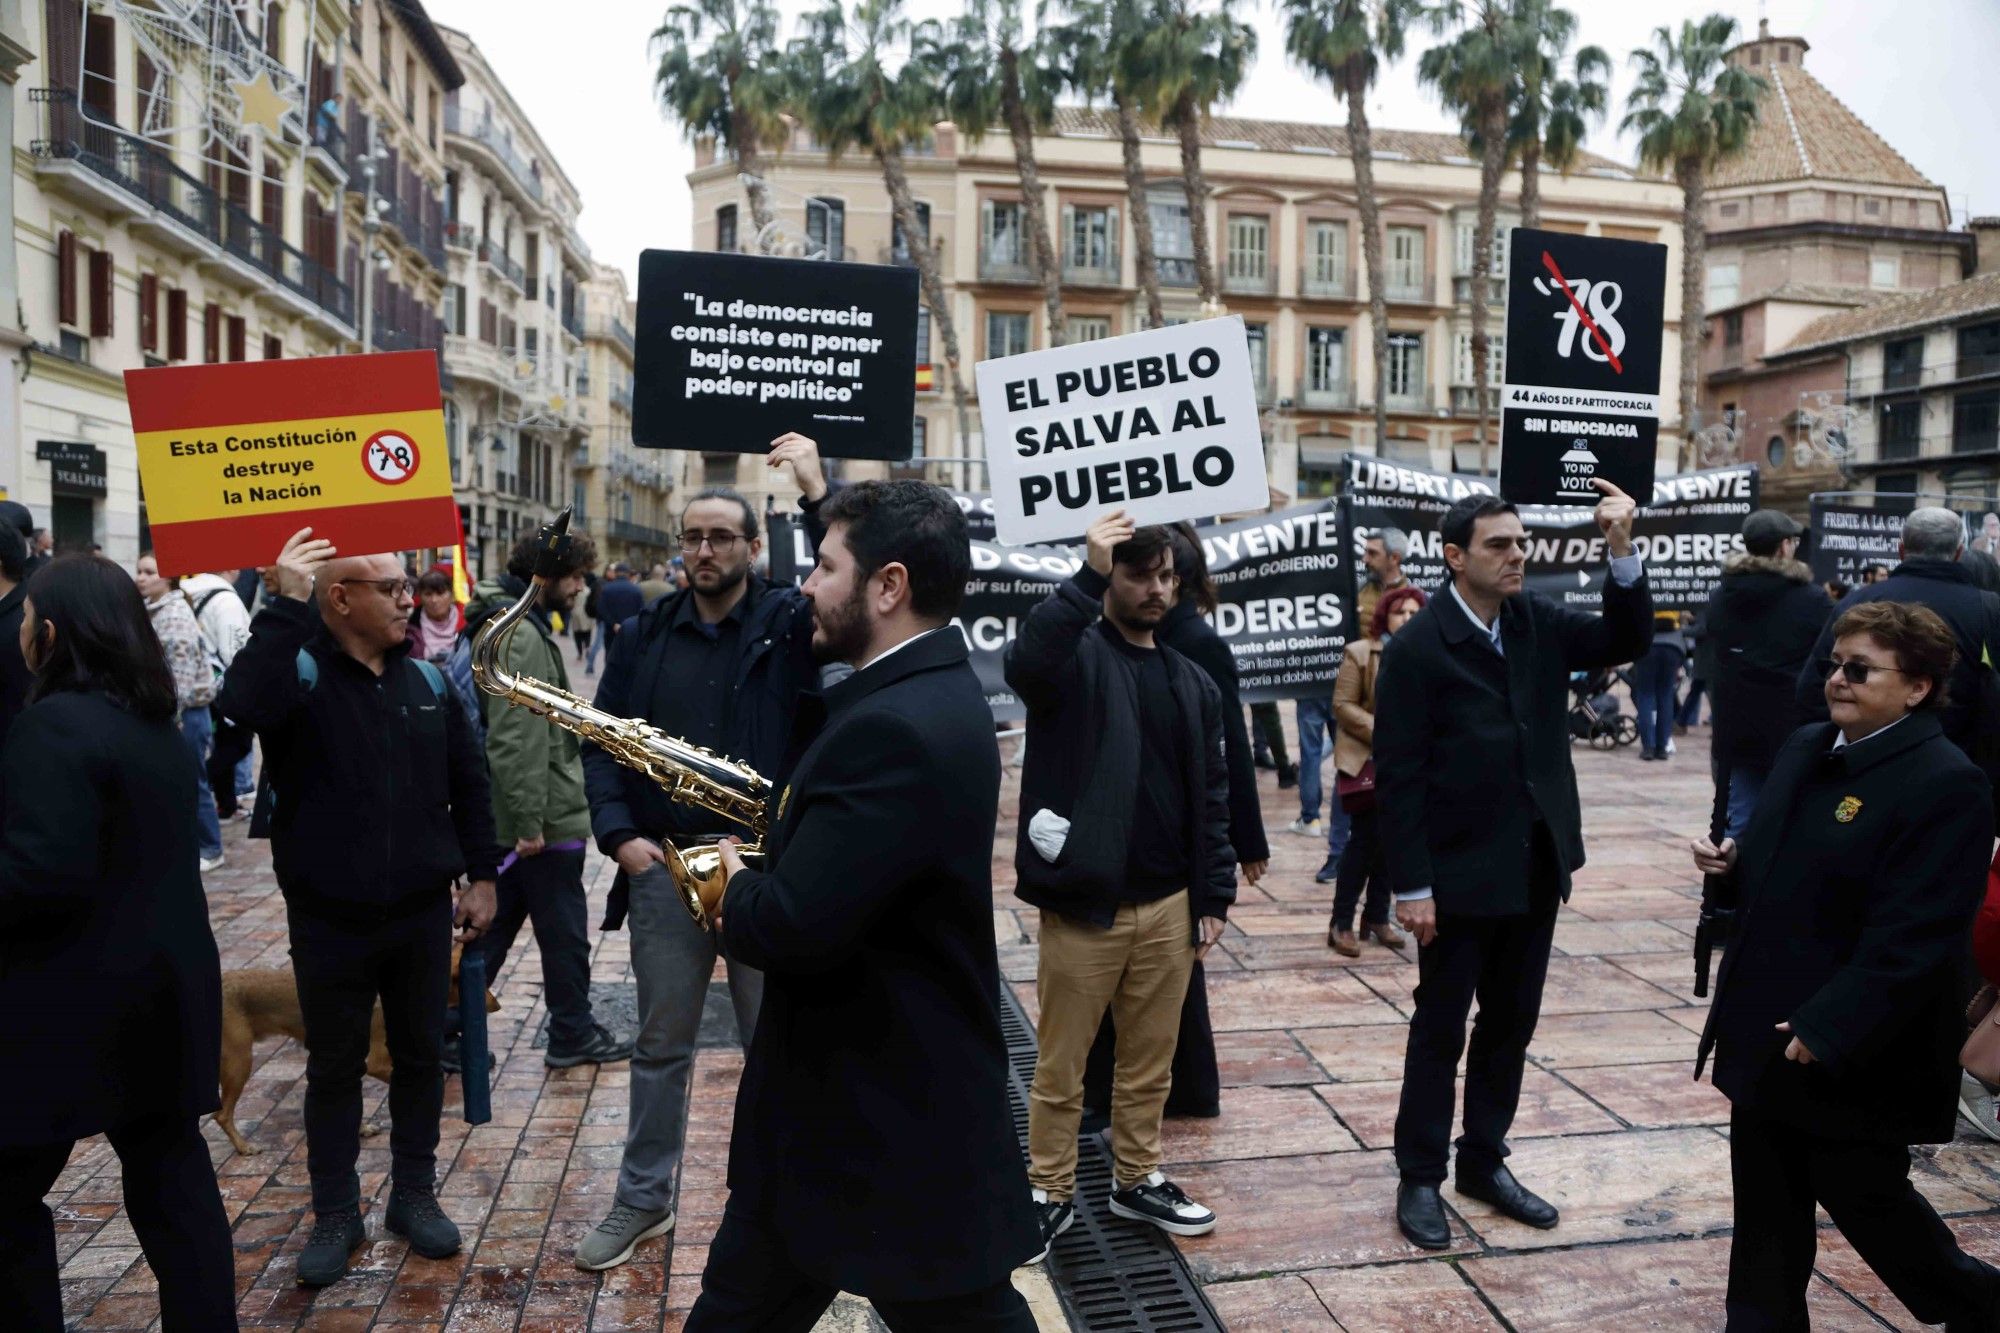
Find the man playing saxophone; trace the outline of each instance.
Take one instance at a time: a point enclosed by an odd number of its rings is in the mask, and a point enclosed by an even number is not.
[[[1000,772],[992,721],[961,632],[952,624],[971,565],[966,520],[945,491],[914,481],[856,483],[826,501],[816,568],[806,583],[817,655],[855,670],[823,691],[825,718],[773,805],[762,870],[746,868],[727,842],[721,848],[728,881],[701,890],[731,959],[762,970],[765,1000],[739,1085],[729,1164],[730,1199],[709,1255],[687,1333],[806,1333],[842,1289],[869,1298],[892,1330],[1029,1333],[1037,1326],[1009,1275],[1041,1247],[1006,1099],[1007,1059],[998,1012],[999,971],[991,921],[991,862]]]
[[[798,589],[764,580],[752,568],[762,546],[756,510],[738,492],[712,487],[696,494],[684,508],[680,540],[690,584],[646,608],[614,634],[594,705],[614,717],[643,719],[666,734],[740,761],[778,781],[799,696],[817,685],[809,605]],[[672,802],[658,785],[586,740],[582,753],[594,837],[620,867],[603,928],[615,929],[629,913],[640,1022],[631,1063],[628,1133],[616,1195],[604,1220],[577,1245],[577,1267],[599,1271],[627,1262],[639,1242],[672,1229],[693,1051],[717,948],[713,932],[692,920],[663,861],[662,840],[682,846],[697,838],[750,833],[696,806]],[[788,469],[801,494],[809,532],[827,486],[814,441],[789,433],[771,444],[769,466]],[[739,1031],[747,1046],[755,1025],[763,983],[757,971],[730,961],[727,975]]]

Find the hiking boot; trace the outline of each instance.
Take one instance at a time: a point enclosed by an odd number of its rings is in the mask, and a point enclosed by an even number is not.
[[[1216,1226],[1216,1217],[1212,1211],[1194,1202],[1177,1186],[1156,1171],[1126,1189],[1115,1190],[1110,1196],[1109,1207],[1113,1215],[1151,1224],[1174,1235],[1193,1236],[1208,1234]]]
[[[462,1245],[459,1228],[445,1215],[432,1190],[392,1185],[391,1197],[386,1210],[384,1224],[388,1232],[405,1238],[414,1252],[425,1258],[442,1259],[456,1254]]]
[[[579,1243],[574,1253],[574,1262],[578,1268],[587,1271],[601,1271],[616,1267],[630,1260],[638,1244],[672,1230],[676,1219],[672,1209],[652,1211],[615,1201],[605,1219]]]
[[[367,1238],[358,1205],[315,1213],[314,1224],[307,1243],[297,1259],[296,1278],[298,1284],[311,1287],[326,1287],[346,1276],[350,1256]]]
[[[1069,1200],[1052,1201],[1045,1190],[1032,1190],[1043,1246],[1039,1253],[1025,1261],[1026,1267],[1039,1264],[1046,1260],[1052,1248],[1054,1240],[1071,1227],[1076,1220],[1074,1206]]]
[[[588,1064],[602,1064],[630,1060],[634,1050],[634,1039],[616,1037],[603,1026],[594,1024],[589,1037],[578,1046],[558,1048],[553,1041],[545,1054],[545,1066],[552,1068],[568,1068]]]

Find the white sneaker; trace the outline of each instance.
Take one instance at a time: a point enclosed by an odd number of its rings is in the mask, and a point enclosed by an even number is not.
[[[1672,755],[1676,753],[1676,745],[1671,735],[1666,744],[1664,753],[1668,755]]]
[[[1287,831],[1294,834],[1316,838],[1323,837],[1325,833],[1324,825],[1317,819],[1306,819],[1300,818],[1291,822]]]
[[[1212,1211],[1193,1201],[1177,1186],[1157,1170],[1129,1188],[1115,1191],[1109,1197],[1109,1209],[1115,1216],[1148,1223],[1173,1235],[1196,1236],[1208,1234],[1216,1226],[1216,1217]]]
[[[199,868],[202,873],[211,872],[221,867],[225,862],[225,856],[221,851],[211,857],[200,858]]]
[[[1990,1140],[2000,1142],[2000,1118],[1996,1118],[1995,1095],[1984,1083],[1971,1073],[1961,1071],[1961,1088],[1958,1105],[1959,1112],[1977,1131]]]

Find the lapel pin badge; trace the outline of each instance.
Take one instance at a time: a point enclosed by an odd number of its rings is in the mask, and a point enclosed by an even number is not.
[[[1844,824],[1852,822],[1862,807],[1862,801],[1857,797],[1849,795],[1843,798],[1836,808],[1834,815],[1836,821]]]

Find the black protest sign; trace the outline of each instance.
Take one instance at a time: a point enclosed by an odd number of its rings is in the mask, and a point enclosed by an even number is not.
[[[778,435],[794,430],[814,438],[823,456],[904,461],[913,448],[917,274],[905,267],[649,249],[641,254],[633,415],[634,441],[644,447],[761,454]]]
[[[1879,564],[1892,569],[1901,561],[1901,529],[1914,501],[1886,502],[1884,507],[1839,504],[1814,500],[1810,507],[1810,520],[1805,553],[1816,581],[1859,584],[1866,567]]]
[[[1642,557],[1655,605],[1661,609],[1691,610],[1707,604],[1727,559],[1741,551],[1742,520],[1758,505],[1758,472],[1746,464],[1664,478],[1649,484],[1639,497],[1647,501],[1634,520],[1634,548]],[[1403,572],[1426,592],[1435,592],[1449,576],[1437,527],[1452,504],[1467,494],[1492,493],[1491,481],[1349,456],[1345,501],[1353,540],[1351,569],[1356,580],[1364,577],[1359,558],[1367,538],[1388,526],[1400,529],[1411,538]],[[1591,507],[1523,505],[1519,513],[1529,537],[1526,589],[1570,606],[1591,611],[1600,604],[1610,556]]]
[[[1516,227],[1510,236],[1504,382],[1501,394],[1501,493],[1519,503],[1560,504],[1595,503],[1592,478],[1604,478],[1643,503],[1654,478],[1660,415],[1660,383],[1667,249],[1662,245]]]

